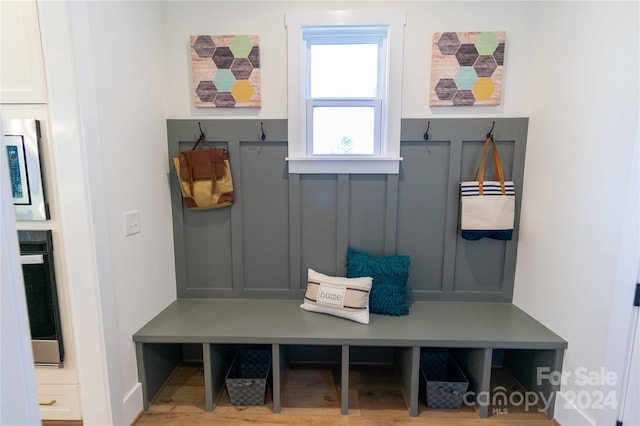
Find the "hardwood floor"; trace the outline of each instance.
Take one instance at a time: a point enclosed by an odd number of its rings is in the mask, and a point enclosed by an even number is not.
[[[225,389],[220,393],[213,412],[204,412],[203,366],[196,364],[185,364],[176,370],[152,402],[148,411],[142,414],[135,422],[135,426],[160,425],[216,425],[225,426],[250,424],[263,425],[347,425],[370,426],[433,425],[457,425],[461,426],[488,425],[554,426],[559,423],[547,419],[545,414],[536,412],[523,412],[522,407],[507,407],[508,414],[494,414],[488,419],[480,419],[475,408],[463,406],[462,410],[432,410],[425,407],[422,394],[419,417],[410,417],[400,385],[393,368],[386,366],[352,366],[350,371],[349,414],[345,416],[340,414],[340,394],[338,369],[329,365],[292,365],[287,371],[281,413],[273,415],[270,388],[266,388],[266,405],[246,407],[232,405]],[[513,380],[513,378],[503,374],[502,379]],[[517,383],[509,386],[517,387]]]

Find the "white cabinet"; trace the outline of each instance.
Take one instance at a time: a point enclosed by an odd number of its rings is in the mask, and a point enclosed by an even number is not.
[[[50,205],[51,218],[46,221],[17,221],[17,229],[28,230],[52,230],[55,249],[55,267],[60,315],[65,352],[64,368],[57,368],[37,366],[35,370],[35,376],[42,420],[76,420],[81,418],[76,354],[74,338],[75,334],[71,315],[70,296],[64,252],[65,242],[60,223],[60,212],[58,198],[58,186],[56,180],[54,153],[48,105],[40,104],[35,105],[19,104],[8,105],[0,105],[0,113],[3,118],[32,119],[39,120],[42,136],[40,150],[43,178],[46,185],[47,195]],[[3,5],[6,0],[0,0]],[[49,403],[56,400],[55,404]]]
[[[38,385],[37,388],[39,406],[42,420],[82,420],[79,392],[79,386],[77,385]]]
[[[65,350],[65,368],[35,367],[36,385],[41,418],[45,420],[78,420],[82,418],[80,404],[80,398],[69,297],[69,291],[67,285],[63,245],[64,239],[60,228],[55,171],[46,86],[45,73],[37,4],[35,0],[6,1],[0,0],[0,113],[3,118],[28,118],[40,120],[42,135],[41,158],[44,179],[51,210],[51,219],[46,221],[18,221],[17,229],[34,230],[50,229],[53,233],[55,244],[59,251],[56,261],[56,277]]]
[[[45,76],[39,25],[37,5],[35,0],[24,0],[20,1],[0,1],[0,103],[7,104],[40,104],[47,103]]]

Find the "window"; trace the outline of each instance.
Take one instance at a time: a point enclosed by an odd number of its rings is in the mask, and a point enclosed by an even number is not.
[[[380,89],[386,84],[386,27],[303,27],[303,39],[307,45],[307,54],[303,60],[303,78],[307,83],[304,88],[306,95],[307,151],[311,155],[380,155],[380,138],[382,99],[381,95],[384,91]]]
[[[286,22],[288,34],[289,66],[288,124],[289,128],[289,173],[398,173],[400,159],[399,155],[403,30],[406,13],[396,10],[372,11],[287,12]]]

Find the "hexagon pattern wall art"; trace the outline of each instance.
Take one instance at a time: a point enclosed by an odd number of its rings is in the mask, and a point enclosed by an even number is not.
[[[192,76],[194,95],[194,103],[196,107],[231,108],[245,107],[250,108],[256,108],[261,107],[261,76],[259,46],[259,37],[255,35],[199,35],[190,37],[192,65]]]
[[[434,33],[432,49],[431,80],[429,101],[430,106],[477,106],[500,105],[502,96],[502,82],[506,36],[505,32],[446,32],[442,33]]]

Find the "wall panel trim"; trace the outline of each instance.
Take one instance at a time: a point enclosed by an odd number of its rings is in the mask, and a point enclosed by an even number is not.
[[[409,283],[412,300],[511,302],[513,292],[528,123],[528,118],[432,118],[402,120],[401,148],[404,152],[399,174],[379,175],[311,175],[289,174],[286,161],[287,120],[231,119],[167,120],[169,162],[180,150],[189,148],[199,135],[199,121],[208,140],[228,149],[234,182],[235,200],[231,207],[200,212],[189,211],[184,208],[173,165],[169,169],[173,221],[177,290],[178,298],[264,298],[295,299],[303,297],[306,285],[306,268],[313,267],[324,273],[345,276],[346,249],[351,246],[368,250],[374,255],[407,254],[412,260]],[[493,133],[500,151],[507,178],[516,184],[516,226],[513,241],[501,242],[492,240],[466,241],[459,236],[459,181],[471,180],[485,135],[496,121]],[[428,142],[423,139],[427,121],[431,121]],[[267,136],[265,141],[260,140],[262,122]]]

